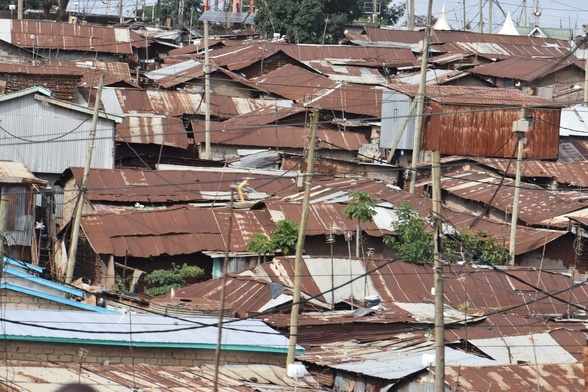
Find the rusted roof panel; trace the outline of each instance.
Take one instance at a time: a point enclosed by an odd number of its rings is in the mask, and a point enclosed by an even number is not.
[[[322,60],[308,61],[307,64],[308,65],[322,74],[327,75],[332,80],[340,82],[346,82],[362,84],[370,84],[379,85],[387,83],[387,78],[376,68],[352,65],[344,62]]]
[[[558,58],[563,57],[569,53],[569,46],[568,41],[535,37],[502,35],[496,34],[484,34],[462,31],[433,31],[431,38],[431,43],[434,49],[452,53],[463,53],[486,54],[501,56],[540,57],[549,57]],[[372,42],[391,42],[413,44],[417,44],[424,39],[424,31],[391,30],[367,27],[366,31],[367,35]]]
[[[122,123],[116,125],[116,140],[130,143],[163,145],[186,149],[191,144],[181,118],[167,117],[154,117],[130,116],[124,118]]]
[[[218,144],[242,146],[268,147],[275,148],[305,148],[308,142],[309,132],[308,128],[288,126],[262,126],[253,128],[243,127],[237,127],[236,124],[229,124],[229,128],[223,128],[224,123],[214,125],[222,128],[210,133],[210,140],[212,144]],[[318,146],[323,149],[340,149],[358,151],[362,144],[367,143],[367,140],[363,134],[350,132],[344,132],[332,130],[317,130],[317,137],[320,141],[325,141]],[[195,143],[203,143],[205,140],[205,134],[202,120],[192,121],[194,136]]]
[[[119,214],[105,214],[85,215],[82,220],[82,227],[87,238],[97,254],[110,254],[120,257],[128,256],[144,258],[166,254],[171,255],[190,254],[202,251],[226,251],[229,211],[222,209],[208,209],[182,207],[173,209],[159,210],[126,211]],[[264,211],[233,211],[234,221],[231,242],[231,251],[247,252],[246,244],[254,233],[269,233],[275,226]]]
[[[195,94],[179,91],[151,90],[130,89],[122,88],[104,87],[102,94],[102,102],[106,111],[114,114],[140,114],[145,113],[175,117],[179,117],[183,115],[191,115],[199,111],[202,104],[202,98],[200,94]]]
[[[552,101],[540,97],[528,95],[517,89],[496,88],[492,87],[462,86],[432,85],[426,86],[426,97],[431,100],[443,104],[457,105],[504,106],[514,106],[553,107],[554,105]],[[414,97],[418,90],[418,85],[394,82],[387,85],[390,88]]]
[[[9,370],[0,375],[0,386],[4,392],[26,392],[55,391],[67,384],[79,381],[99,391],[123,392],[132,389],[139,390],[180,392],[214,390],[215,368],[211,364],[200,367],[174,366],[164,366],[135,363],[131,365],[112,364],[101,366],[86,364],[82,367],[75,364],[64,364],[24,362],[20,363],[12,361],[0,363]],[[224,392],[256,392],[260,391],[291,392],[295,390],[294,379],[287,376],[285,367],[276,365],[250,364],[220,365],[218,376],[218,389]],[[298,379],[296,389],[303,391],[317,390],[319,384],[308,374]]]
[[[166,54],[169,56],[173,56],[197,53],[200,51],[204,50],[204,40],[200,40],[200,45],[194,44],[187,45],[180,48],[175,49],[171,50]],[[208,43],[209,48],[224,43],[220,40],[209,39]]]
[[[69,75],[80,79],[83,73],[82,69],[74,70],[65,68],[55,65],[38,65],[20,64],[4,63],[0,63],[0,73],[9,73],[11,74],[16,73],[20,74],[41,75],[45,74],[48,75]]]
[[[497,390],[504,391],[526,391],[545,390],[556,391],[560,390],[584,392],[584,373],[582,363],[574,363],[572,364],[546,364],[540,365],[534,364],[512,365],[480,366],[449,366],[445,368],[445,376],[446,384],[451,390],[456,392]]]
[[[514,181],[510,179],[504,179],[501,186],[501,179],[480,173],[468,172],[442,178],[441,187],[445,191],[466,200],[471,200],[485,204],[491,203],[491,206],[506,213],[512,211],[512,204],[514,197]],[[522,184],[521,189],[518,218],[528,224],[549,225],[551,220],[558,216],[585,208],[588,204],[579,202],[571,202],[561,198],[556,192],[551,192],[533,184]]]
[[[325,110],[331,110],[362,115],[376,119],[381,118],[382,94],[382,89],[379,87],[371,87],[351,83],[338,86],[332,89],[326,91],[319,96],[305,103],[308,107],[319,108]]]
[[[0,161],[0,183],[13,183],[42,184],[46,183],[46,181],[39,179],[23,164],[18,162],[6,161]]]
[[[542,178],[548,178],[553,179],[561,185],[567,185],[577,187],[588,187],[588,163],[572,162],[557,162],[533,160],[524,160],[521,169],[521,174],[523,177]],[[512,176],[516,176],[516,165],[509,165],[507,160],[501,159],[477,158],[473,158],[474,161],[497,170],[503,173],[508,169],[508,174]]]
[[[321,96],[324,92],[337,86],[337,83],[324,76],[293,65],[288,64],[266,74],[261,77],[252,80],[260,87],[280,96],[300,102],[306,102]],[[285,79],[289,83],[284,84]]]
[[[301,113],[305,113],[307,109],[301,106],[281,107],[275,106],[277,107],[265,107],[237,116],[231,118],[223,122],[224,127],[230,128],[229,123],[233,128],[237,125],[242,126],[258,126],[267,125],[279,122],[284,119]]]
[[[469,70],[470,73],[479,75],[496,77],[499,78],[519,80],[529,82],[542,78],[559,71],[569,66],[576,67],[574,61],[570,59],[556,62],[546,59],[526,58],[512,57],[501,61],[486,64],[475,67]]]
[[[108,53],[117,54],[133,54],[129,29],[66,23],[27,19],[25,20],[3,20],[1,24],[11,24],[11,43],[20,47],[60,51],[58,50]]]
[[[145,203],[196,202],[220,200],[227,201],[231,184],[240,183],[244,178],[248,178],[248,186],[254,188],[256,192],[271,195],[295,187],[293,179],[284,177],[256,174],[252,177],[242,173],[236,173],[220,169],[216,171],[164,170],[153,171],[129,169],[114,170],[104,169],[92,169],[89,173],[86,196],[89,201],[98,202]],[[83,168],[75,167],[70,169],[73,177],[78,184],[82,181]]]

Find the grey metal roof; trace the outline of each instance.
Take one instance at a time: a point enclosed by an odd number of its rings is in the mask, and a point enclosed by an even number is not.
[[[580,136],[584,137],[588,136],[588,108],[582,105],[575,105],[575,106],[561,109],[560,130],[560,136]]]
[[[424,350],[424,351],[392,353],[387,352],[383,352],[375,354],[368,354],[363,360],[355,362],[330,365],[330,367],[388,380],[398,380],[425,369],[431,364],[424,363],[423,359],[426,354],[430,358],[434,358],[435,349]],[[496,362],[491,360],[446,347],[445,350],[445,363],[449,365],[472,366],[480,366],[496,364]]]
[[[83,342],[87,344],[125,345],[192,348],[215,349],[218,333],[217,325],[218,318],[200,317],[182,319],[152,315],[102,314],[86,312],[4,309],[0,330],[6,339],[19,340],[58,341],[72,343]],[[289,340],[259,320],[225,319],[223,331],[223,345],[226,349],[251,351],[287,352]]]

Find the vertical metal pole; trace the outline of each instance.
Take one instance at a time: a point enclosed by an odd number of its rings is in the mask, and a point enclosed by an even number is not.
[[[209,160],[211,159],[210,120],[210,73],[209,50],[209,42],[208,21],[204,20],[204,27],[205,61],[204,65],[205,79],[205,150],[204,159]]]
[[[291,311],[289,347],[287,358],[287,365],[294,362],[295,351],[297,342],[298,326],[298,316],[300,305],[301,278],[302,268],[302,256],[305,238],[307,220],[310,201],[310,193],[312,180],[312,176],[314,171],[314,162],[315,144],[318,122],[318,116],[319,112],[316,108],[312,117],[312,122],[310,128],[311,133],[308,150],[307,163],[307,170],[305,178],[305,188],[303,202],[301,219],[295,254],[295,267],[294,288],[293,303]]]
[[[443,287],[443,265],[440,253],[440,237],[442,225],[441,216],[441,195],[440,172],[440,154],[439,150],[434,150],[432,154],[433,212],[434,228],[433,238],[434,244],[434,281],[435,293],[434,297],[435,309],[435,357],[436,361],[435,368],[435,392],[445,392],[445,350],[444,327],[444,306],[443,302],[444,298]]]
[[[76,210],[74,219],[72,223],[72,233],[67,265],[65,281],[68,284],[72,282],[75,266],[77,249],[82,215],[88,178],[90,169],[95,141],[97,124],[103,84],[104,84],[104,75],[102,75],[100,79],[99,85],[96,96],[88,148],[84,170],[79,190],[79,195],[76,206]]]
[[[415,98],[416,104],[415,123],[411,169],[410,193],[414,194],[415,190],[416,176],[416,167],[419,161],[421,132],[426,88],[426,78],[431,31],[432,11],[433,0],[429,0],[428,5],[427,23],[423,45],[422,52],[421,70],[419,88]]]

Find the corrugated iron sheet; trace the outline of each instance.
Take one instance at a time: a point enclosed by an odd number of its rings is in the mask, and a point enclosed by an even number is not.
[[[306,148],[308,144],[309,130],[303,127],[297,127],[280,125],[276,126],[263,126],[252,128],[244,127],[240,127],[236,124],[230,123],[228,128],[223,128],[210,133],[211,144],[279,148]],[[317,130],[317,138],[325,143],[319,143],[319,148],[323,149],[338,150],[358,151],[362,144],[367,143],[367,140],[363,134],[351,132],[343,132],[331,130]],[[202,120],[192,120],[195,143],[204,143],[205,139],[205,134]],[[217,124],[221,128],[224,124]]]
[[[347,62],[342,61],[316,60],[305,62],[308,66],[323,74],[328,76],[332,80],[340,82],[344,82],[379,85],[387,83],[387,78],[376,68],[365,67],[347,64]]]
[[[5,320],[1,328],[3,335],[12,339],[34,339],[40,341],[53,341],[57,339],[71,343],[98,344],[119,343],[124,342],[130,345],[135,344],[150,347],[173,347],[177,344],[216,346],[218,331],[218,317],[194,317],[181,319],[155,315],[133,314],[135,315],[86,312],[13,309],[6,309],[4,314]],[[229,319],[225,321],[232,327],[223,331],[223,345],[239,347],[244,350],[267,349],[288,350],[288,339],[279,334],[259,320],[251,319],[243,320]],[[75,326],[75,331],[63,331],[63,325]]]
[[[47,181],[39,179],[23,164],[19,162],[4,161],[0,161],[0,183],[7,184],[7,183],[20,184],[37,184],[39,185],[47,183],[45,182]]]
[[[92,169],[88,177],[86,198],[91,202],[152,203],[215,201],[227,202],[231,184],[239,183],[244,179],[248,178],[248,186],[253,188],[256,192],[271,195],[295,187],[294,179],[275,175],[264,175],[257,173],[253,176],[240,172],[236,173],[229,170],[204,171],[206,172],[183,170],[160,170],[156,171],[127,169],[117,170],[110,170]],[[82,178],[83,170],[79,167],[70,168],[74,180],[79,184]]]
[[[445,368],[445,377],[446,383],[451,390],[456,392],[497,390],[504,391],[532,391],[539,390],[579,392],[584,391],[584,376],[582,363],[566,364],[549,364],[537,365],[532,363],[521,365],[509,365],[478,367],[471,367],[451,366]]]
[[[3,31],[11,31],[11,39],[7,41],[20,47],[59,51],[72,51],[95,52],[118,54],[133,54],[129,29],[67,23],[28,19],[24,20],[16,20],[6,19],[1,22],[9,26],[2,27]]]
[[[452,53],[468,53],[492,55],[531,57],[547,57],[558,58],[563,57],[569,53],[569,46],[568,41],[534,37],[491,34],[485,34],[463,31],[434,31],[431,38],[431,43],[434,49]],[[416,31],[394,30],[366,27],[366,34],[372,42],[387,42],[417,44],[424,39],[424,31]]]
[[[116,140],[124,142],[140,144],[150,144],[163,145],[186,149],[190,144],[190,140],[187,133],[181,118],[167,117],[137,116],[124,117],[123,122],[116,125]]]
[[[325,110],[333,110],[344,113],[350,113],[367,116],[373,119],[377,119],[381,118],[382,102],[382,88],[350,84],[344,84],[331,89],[323,93],[319,96],[305,103],[309,107],[317,108]]]
[[[501,178],[493,177],[486,174],[471,172],[467,172],[444,177],[441,181],[442,189],[465,200],[470,200],[486,204],[491,203],[491,206],[508,214],[512,211],[512,205],[514,198],[514,181],[508,178],[503,180],[501,186]],[[538,186],[531,184],[523,184],[520,189],[519,210],[518,216],[520,220],[529,224],[549,226],[551,222],[555,217],[585,208],[588,204],[577,201],[573,202],[563,199],[555,192],[548,191]],[[561,226],[561,222],[556,225]]]
[[[78,364],[16,363],[12,361],[0,362],[8,370],[0,375],[0,386],[4,392],[39,392],[54,391],[69,383],[79,381],[101,392],[126,392],[130,390],[137,390],[155,392],[170,392],[204,391],[213,389],[214,366],[210,365],[199,367],[171,366],[160,366],[144,364],[98,366],[85,364],[81,368]],[[218,388],[224,392],[257,392],[261,391],[284,392],[291,392],[295,390],[294,379],[287,376],[285,367],[276,365],[246,364],[220,365],[218,377]],[[308,374],[298,379],[296,389],[303,391],[317,390],[319,384]]]
[[[143,258],[165,254],[169,255],[190,254],[202,251],[225,251],[227,246],[227,234],[229,214],[227,209],[208,209],[182,207],[164,210],[152,210],[126,211],[119,214],[107,214],[85,215],[82,220],[82,228],[96,254],[111,254],[117,257],[129,256]],[[234,252],[247,252],[246,244],[254,233],[263,233],[267,235],[275,226],[264,211],[234,211],[230,250]]]
[[[555,62],[548,59],[526,58],[512,57],[507,59],[493,63],[484,64],[470,69],[469,72],[473,74],[508,79],[519,80],[529,82],[542,78],[559,71],[567,67],[572,66],[577,67],[578,71],[582,70],[576,66],[573,59],[569,59]]]
[[[285,119],[292,116],[300,115],[305,116],[302,114],[307,112],[307,109],[301,106],[284,107],[277,106],[273,107],[264,107],[229,119],[223,122],[229,129],[229,124],[233,124],[241,126],[256,126],[267,125],[280,122]]]
[[[279,68],[253,80],[259,86],[273,93],[281,96],[301,103],[305,103],[322,95],[324,91],[335,88],[338,84],[334,81],[324,76],[293,65],[285,65]],[[288,83],[284,84],[285,79]]]

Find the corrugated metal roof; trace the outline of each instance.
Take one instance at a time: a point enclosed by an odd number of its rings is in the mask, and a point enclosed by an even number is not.
[[[0,365],[8,370],[0,374],[0,385],[5,392],[41,392],[54,391],[70,383],[79,381],[101,392],[127,392],[131,390],[157,392],[167,392],[207,391],[213,389],[214,371],[214,366],[206,365],[199,367],[173,366],[163,366],[144,364],[107,365],[101,366],[85,364],[81,367],[76,364],[33,363],[35,362],[19,363],[12,361],[0,361]],[[224,392],[291,392],[297,389],[303,391],[317,390],[318,385],[312,376],[308,374],[298,379],[296,388],[294,384],[294,379],[287,376],[286,367],[274,365],[250,364],[236,364],[219,366],[218,388]]]
[[[483,34],[465,31],[433,31],[431,39],[432,48],[451,53],[475,53],[502,56],[539,57],[549,57],[558,58],[569,54],[569,46],[568,41],[533,37],[492,34]],[[412,31],[383,29],[366,27],[366,34],[372,42],[390,42],[412,44],[418,44],[424,37],[424,31]]]
[[[162,116],[158,117],[154,116],[128,116],[123,118],[122,124],[117,124],[116,131],[116,140],[130,143],[163,145],[186,149],[191,143],[181,118],[167,117]]]
[[[588,136],[588,107],[581,105],[576,105],[572,107],[562,108],[561,112],[560,127],[560,136],[575,136],[584,137]]]
[[[307,65],[317,71],[329,77],[329,79],[340,82],[344,82],[379,85],[387,83],[387,78],[381,74],[377,68],[366,67],[351,65],[344,61],[315,60],[306,62]]]
[[[163,210],[143,210],[133,211],[127,210],[118,214],[109,213],[90,215],[85,215],[82,219],[82,228],[96,254],[111,254],[117,257],[132,257],[145,258],[164,254],[169,255],[191,254],[202,251],[225,251],[229,213],[227,209],[212,209],[180,207]],[[267,235],[275,227],[265,211],[234,211],[230,250],[234,252],[247,252],[246,244],[254,233],[263,233]],[[196,226],[193,222],[200,222]]]
[[[529,82],[548,76],[565,68],[570,66],[577,67],[578,71],[582,70],[575,65],[574,59],[556,62],[548,59],[526,58],[512,57],[501,61],[481,65],[470,69],[469,72],[473,74],[508,79],[519,80]]]
[[[1,19],[0,24],[0,30],[9,33],[0,37],[1,39],[20,47],[60,51],[72,51],[95,52],[118,54],[133,54],[129,29],[77,24],[30,19],[22,20]]]
[[[263,107],[256,110],[233,117],[223,122],[223,124],[230,128],[228,124],[243,126],[256,126],[267,125],[280,122],[282,120],[292,116],[307,112],[307,109],[301,106],[284,107],[277,106],[273,107]]]
[[[471,200],[485,204],[491,203],[491,206],[506,213],[511,212],[514,195],[514,181],[508,178],[504,179],[493,177],[485,173],[466,172],[444,177],[441,181],[442,189],[465,200]],[[518,216],[520,220],[529,224],[550,226],[554,227],[561,226],[561,222],[557,224],[551,221],[556,217],[586,208],[588,204],[577,201],[571,202],[562,198],[555,192],[549,191],[532,184],[523,184],[520,188],[519,211]]]
[[[502,363],[514,363],[523,362],[540,364],[555,363],[574,363],[578,361],[557,343],[548,333],[540,333],[521,336],[508,336],[485,339],[471,339],[469,342],[490,357]]]
[[[14,183],[18,184],[22,183],[31,184],[45,184],[46,181],[39,179],[23,164],[19,162],[5,161],[0,161],[0,183]]]
[[[574,34],[573,29],[569,28],[554,28],[534,26],[515,26],[517,32],[521,35],[527,36],[542,37],[561,40],[566,40],[568,41],[572,39]]]
[[[252,79],[259,86],[277,95],[303,103],[320,96],[326,91],[333,88],[338,85],[336,82],[324,76],[290,64],[287,64],[258,78]],[[286,86],[283,80],[288,80]]]
[[[204,317],[183,318],[181,319],[162,316],[135,314],[104,314],[88,312],[12,309],[4,309],[4,320],[0,328],[5,339],[16,340],[24,339],[51,342],[58,341],[62,342],[109,345],[133,345],[147,347],[186,347],[212,349],[216,347],[218,331],[218,318]],[[288,347],[288,339],[275,331],[259,320],[251,319],[244,320],[236,319],[227,319],[224,324],[223,333],[223,347],[246,351],[259,349],[277,352],[286,352]]]
[[[326,110],[333,110],[340,111],[344,113],[351,113],[371,117],[375,119],[381,118],[382,102],[382,88],[380,87],[358,85],[349,83],[337,86],[324,92],[319,97],[314,97],[309,101],[306,102],[306,106]]]
[[[582,363],[566,364],[548,364],[538,365],[531,363],[522,365],[510,365],[475,367],[468,367],[450,366],[445,368],[445,379],[448,386],[452,391],[459,392],[500,390],[514,392],[543,390],[554,391],[581,392],[585,391],[583,368]]]
[[[245,127],[241,128],[238,124],[229,123],[229,128],[222,128],[210,133],[210,140],[211,144],[261,147],[278,148],[306,148],[309,135],[308,128],[282,125],[273,126]],[[362,144],[367,143],[367,140],[363,134],[352,132],[344,132],[324,129],[317,131],[317,138],[325,143],[318,144],[320,149],[342,150],[358,151]],[[205,134],[202,120],[192,120],[195,143],[205,143]],[[217,124],[221,128],[224,124]]]
[[[281,177],[279,172],[274,175],[255,173],[254,177],[246,173],[220,169],[205,172],[185,170],[162,170],[154,171],[134,169],[120,169],[116,170],[102,169],[92,169],[88,177],[86,198],[92,202],[103,202],[158,203],[181,202],[185,203],[203,201],[228,201],[231,184],[240,183],[243,179],[248,178],[248,186],[252,187],[258,193],[264,193],[268,196],[275,193],[285,191],[290,188],[296,189],[293,178]],[[84,171],[80,167],[70,168],[73,177],[79,185]],[[69,178],[66,172],[65,179]]]
[[[105,87],[102,93],[101,100],[106,112],[118,114],[136,114],[147,113],[177,117],[184,115],[191,115],[203,110],[202,106],[202,98],[200,94],[195,94],[179,91],[146,90]]]
[[[426,97],[431,100],[444,104],[475,106],[473,105],[489,106],[516,106],[553,107],[554,103],[549,100],[535,96],[528,95],[517,89],[512,89],[489,87],[465,86],[435,85],[427,85],[426,90]],[[414,97],[418,89],[418,85],[414,84],[412,85],[395,82],[387,84],[388,87]]]

